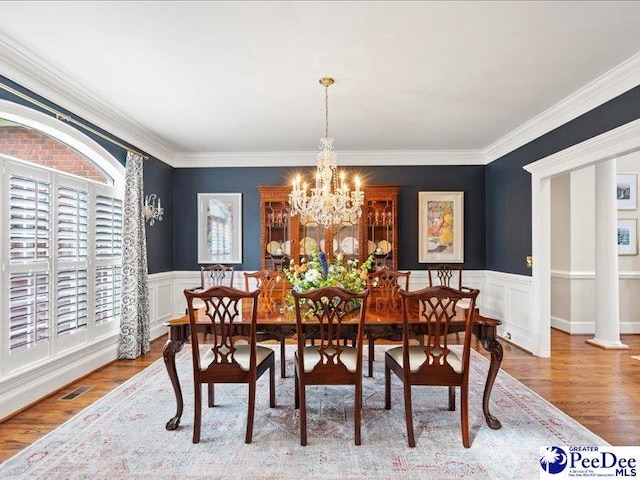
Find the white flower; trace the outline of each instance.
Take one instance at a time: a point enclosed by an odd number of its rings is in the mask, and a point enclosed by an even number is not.
[[[321,276],[320,272],[314,269],[310,269],[305,272],[305,281],[312,283],[315,283]]]

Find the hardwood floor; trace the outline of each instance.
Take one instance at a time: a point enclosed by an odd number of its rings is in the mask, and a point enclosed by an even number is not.
[[[630,350],[603,350],[586,344],[585,340],[591,336],[572,336],[552,329],[552,357],[548,359],[537,358],[503,341],[504,350],[503,369],[553,404],[613,445],[640,445],[640,360],[631,359],[631,355],[640,355],[640,335],[623,335],[621,340],[629,346]],[[55,428],[162,356],[162,350],[166,336],[152,342],[152,351],[140,359],[117,361],[70,385],[0,424],[0,462],[4,461]],[[92,388],[72,400],[61,400],[62,397],[82,386],[87,386]],[[479,344],[473,347],[488,357]],[[499,408],[493,407],[494,412],[499,418]]]

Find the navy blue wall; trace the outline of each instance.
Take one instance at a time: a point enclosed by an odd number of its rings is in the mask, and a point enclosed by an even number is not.
[[[531,205],[531,183],[530,174],[521,167],[627,123],[640,118],[640,86],[633,89],[527,144],[491,163],[486,168],[486,269],[496,271],[527,275],[531,275],[531,270],[525,267],[525,258],[532,252],[531,241],[532,228]]]
[[[418,228],[418,191],[465,191],[465,222],[464,226],[465,240],[465,269],[485,269],[485,166],[430,166],[378,167],[364,167],[362,174],[366,183],[371,185],[390,184],[402,185],[399,192],[399,269],[425,269],[425,264],[419,264],[417,256]],[[174,177],[175,211],[180,213],[175,216],[175,237],[174,270],[197,270],[197,193],[243,193],[243,264],[236,267],[240,270],[256,270],[260,268],[260,225],[258,185],[286,185],[294,169],[281,167],[261,167],[257,168],[210,168],[176,169]],[[357,172],[358,168],[349,168],[350,173]]]
[[[146,223],[147,248],[149,273],[165,272],[174,270],[173,248],[174,236],[174,208],[173,181],[174,169],[168,165],[153,158],[144,161],[144,190],[146,195],[154,193],[160,197],[164,211],[164,219],[160,222],[155,222],[153,226]]]

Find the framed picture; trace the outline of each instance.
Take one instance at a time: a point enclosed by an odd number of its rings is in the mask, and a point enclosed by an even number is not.
[[[637,219],[619,219],[617,229],[618,255],[638,255],[637,230]]]
[[[617,201],[617,209],[622,210],[637,210],[638,177],[636,173],[621,173],[617,175],[616,197]]]
[[[205,264],[219,263],[224,264],[237,264],[242,263],[242,193],[198,193],[198,263]]]
[[[463,231],[464,219],[463,215],[464,201],[464,192],[419,192],[419,240],[419,263],[462,263],[464,259],[464,244]]]

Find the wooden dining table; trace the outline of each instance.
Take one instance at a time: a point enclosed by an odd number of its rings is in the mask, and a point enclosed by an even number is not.
[[[489,412],[490,395],[503,357],[503,349],[497,337],[497,328],[502,321],[481,316],[476,310],[473,315],[473,334],[490,354],[490,363],[484,388],[482,406],[487,425],[493,429],[498,429],[502,426],[499,420]],[[190,337],[189,316],[185,315],[165,322],[169,330],[168,339],[163,349],[163,357],[167,371],[174,390],[176,401],[176,413],[166,424],[166,430],[175,430],[179,425],[184,405],[181,387],[177,372],[175,358],[177,354]],[[280,341],[282,358],[284,358],[285,339],[296,336],[296,326],[295,315],[272,306],[268,308],[259,308],[257,316],[257,330],[262,338],[269,338]],[[377,311],[372,308],[367,310],[364,333],[368,341],[369,358],[373,358],[375,340],[380,339],[402,339],[402,317],[399,311],[389,310]],[[199,309],[196,319],[198,330],[204,332],[210,329],[210,321]],[[311,319],[304,322],[305,334],[311,340],[320,325]],[[239,334],[247,334],[250,324],[250,315],[245,315],[237,322]],[[423,322],[410,323],[411,330],[417,336],[426,334],[427,323]],[[451,323],[450,334],[464,332],[464,321],[455,321]],[[284,365],[281,365],[281,375],[285,375]]]

